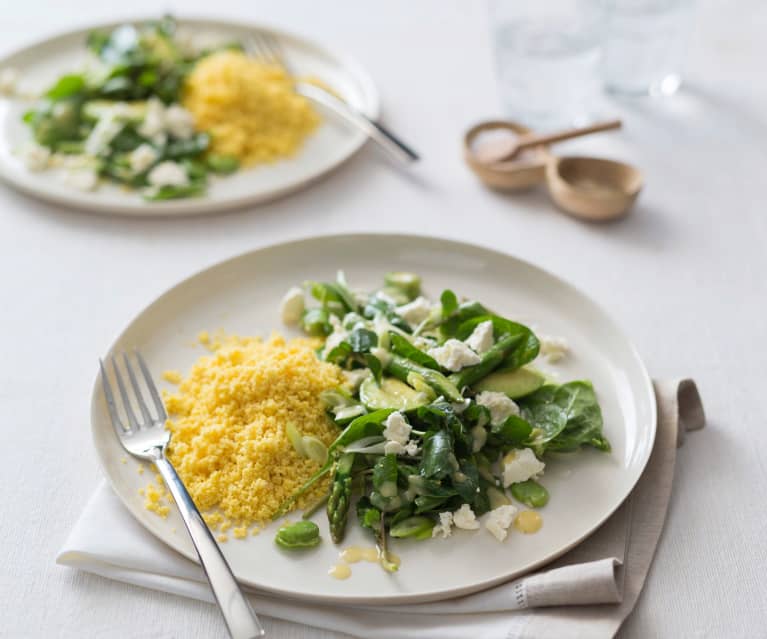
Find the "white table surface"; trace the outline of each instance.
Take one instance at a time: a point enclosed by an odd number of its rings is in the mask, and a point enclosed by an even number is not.
[[[767,340],[767,207],[763,196],[767,158],[766,7],[763,2],[702,2],[693,39],[687,87],[671,100],[626,102],[612,108],[625,118],[625,131],[575,143],[570,148],[629,160],[644,168],[648,184],[632,217],[611,226],[588,226],[556,213],[542,192],[508,198],[482,189],[460,161],[459,135],[470,122],[499,113],[484,3],[455,0],[291,2],[219,0],[215,3],[132,1],[124,10],[154,15],[163,9],[267,21],[331,42],[357,56],[380,85],[387,122],[425,157],[412,178],[390,169],[370,147],[318,185],[275,203],[216,217],[162,220],[99,217],[39,203],[0,185],[0,265],[2,274],[0,394],[2,508],[1,512],[0,637],[224,637],[223,625],[214,607],[117,583],[56,566],[53,559],[101,474],[89,441],[88,399],[98,357],[136,310],[179,279],[220,259],[263,245],[317,233],[375,230],[432,233],[492,246],[534,261],[570,280],[601,302],[631,334],[655,377],[695,376],[709,415],[708,429],[690,436],[679,457],[676,486],[664,535],[643,596],[622,637],[764,637],[767,612],[767,547],[764,359]],[[114,3],[87,1],[8,0],[0,18],[0,52],[68,27],[114,18]],[[267,619],[271,637],[327,639],[336,635]]]

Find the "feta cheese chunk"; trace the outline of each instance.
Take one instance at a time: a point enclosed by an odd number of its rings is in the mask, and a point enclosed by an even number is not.
[[[129,154],[128,159],[131,169],[134,174],[140,174],[147,170],[158,158],[159,156],[158,152],[151,146],[147,144],[141,144]]]
[[[420,296],[410,302],[396,308],[396,313],[414,328],[428,317],[432,309],[432,305],[424,296]]]
[[[561,337],[543,336],[539,336],[540,344],[540,350],[539,355],[545,357],[549,363],[555,363],[563,359],[569,352],[569,345],[566,339]]]
[[[415,456],[419,451],[419,449],[416,441],[412,440],[409,441],[404,445],[396,441],[391,440],[384,443],[384,454],[389,454]]]
[[[432,530],[432,537],[440,537],[445,538],[450,537],[452,532],[453,518],[453,514],[448,511],[439,513],[439,521]]]
[[[146,104],[146,111],[142,122],[138,129],[139,134],[147,138],[153,139],[157,136],[164,134],[165,128],[165,108],[163,103],[157,98],[150,98]]]
[[[464,341],[468,346],[477,353],[481,355],[488,351],[494,345],[493,326],[491,319],[477,325],[471,335]]]
[[[503,486],[507,487],[514,483],[523,482],[536,477],[542,473],[545,467],[544,463],[537,459],[532,449],[527,448],[512,450],[503,459]]]
[[[468,504],[463,504],[458,510],[453,513],[453,523],[458,528],[466,530],[474,530],[479,529],[480,525],[479,521],[477,520],[474,512]]]
[[[23,160],[27,169],[31,171],[42,171],[48,167],[51,159],[51,151],[46,147],[33,144],[24,149]]]
[[[299,287],[294,286],[288,290],[282,299],[281,304],[281,317],[284,324],[297,324],[300,320],[305,308],[304,291]]]
[[[465,367],[475,365],[481,361],[479,355],[469,348],[464,342],[451,338],[445,342],[442,346],[431,348],[427,353],[444,368],[453,372],[459,371]]]
[[[411,431],[411,425],[406,422],[401,412],[395,411],[388,416],[385,422],[385,428],[382,435],[388,440],[396,442],[404,446],[408,442]]]
[[[164,122],[165,130],[175,137],[181,139],[188,139],[194,135],[194,120],[192,115],[188,110],[177,104],[173,104],[164,111]]]
[[[500,542],[504,541],[508,534],[508,529],[511,525],[517,512],[517,508],[512,505],[503,505],[489,512],[485,521],[485,528]]]
[[[520,410],[517,404],[506,395],[504,393],[492,391],[483,391],[475,397],[476,403],[487,408],[490,413],[491,425],[501,425],[510,415],[520,415]]]
[[[10,68],[0,69],[0,95],[12,96],[15,93],[19,75],[18,69]]]
[[[82,169],[69,170],[64,177],[64,182],[68,185],[82,191],[93,191],[96,187],[98,183],[98,175],[95,170],[87,168],[80,168]]]
[[[149,184],[156,187],[169,186],[185,186],[190,182],[187,174],[181,165],[175,162],[169,161],[165,161],[158,164],[152,168],[147,177]]]

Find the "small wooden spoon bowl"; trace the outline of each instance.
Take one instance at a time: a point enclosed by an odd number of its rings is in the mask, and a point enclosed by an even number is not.
[[[595,221],[606,221],[619,218],[626,214],[636,199],[643,185],[643,178],[641,172],[633,166],[612,160],[584,157],[561,157],[551,159],[546,168],[546,175],[549,191],[554,202],[566,212],[581,219]]]
[[[510,160],[489,164],[481,161],[473,149],[473,143],[477,136],[483,132],[500,129],[505,129],[520,135],[531,132],[528,128],[512,122],[499,120],[500,121],[486,121],[472,127],[464,136],[464,157],[467,164],[483,183],[492,188],[505,191],[513,191],[527,189],[544,181],[546,177],[546,167],[551,157],[546,147],[541,146],[531,150],[532,159],[528,160]]]

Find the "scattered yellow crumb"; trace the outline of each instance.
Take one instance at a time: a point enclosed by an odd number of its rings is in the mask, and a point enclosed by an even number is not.
[[[176,529],[175,527],[171,529],[171,532],[174,534],[178,533],[177,532],[177,527]]]
[[[211,133],[211,149],[213,153],[237,157],[243,164],[270,163],[295,154],[309,134],[318,126],[320,119],[305,98],[294,92],[292,79],[281,66],[265,64],[236,51],[220,51],[199,61],[187,78],[182,103],[193,115],[197,128]]]
[[[139,464],[137,467],[137,473],[143,475],[145,471],[145,468],[143,464]]]
[[[285,425],[290,421],[299,424],[302,432],[317,437],[328,445],[339,432],[327,417],[319,396],[322,391],[338,386],[342,381],[340,370],[333,365],[319,361],[316,356],[317,340],[301,338],[288,341],[277,334],[266,340],[221,335],[220,345],[214,354],[200,358],[175,392],[163,394],[170,417],[167,426],[172,433],[168,455],[211,529],[224,533],[232,527],[246,531],[249,525],[268,522],[281,504],[318,468],[317,463],[299,456],[292,447],[285,432]],[[298,507],[314,502],[328,486],[322,481],[299,502]]]
[[[122,464],[127,464],[128,459],[127,458],[126,456],[123,456],[120,461],[121,461]]]
[[[149,484],[144,490],[144,494],[146,498],[144,505],[146,509],[156,513],[163,518],[167,517],[170,510],[168,506],[164,504],[162,500],[166,495],[165,491],[161,488],[157,488],[153,484]]]
[[[232,532],[234,537],[239,539],[243,539],[247,537],[248,533],[247,527],[235,527]]]
[[[167,370],[162,373],[162,378],[166,381],[172,384],[179,384],[182,379],[182,375],[180,371],[176,370]]]
[[[227,542],[228,540],[228,539],[227,535],[223,534],[221,534],[217,536],[217,540],[220,542]]]
[[[198,335],[198,339],[199,343],[204,344],[208,344],[210,340],[210,336],[208,332],[209,331],[201,331]]]

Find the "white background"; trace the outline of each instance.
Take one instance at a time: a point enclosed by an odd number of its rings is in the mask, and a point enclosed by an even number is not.
[[[767,487],[764,403],[767,332],[767,206],[763,196],[767,155],[767,86],[763,62],[767,56],[767,5],[761,2],[701,2],[694,30],[687,86],[672,100],[621,102],[605,113],[622,115],[626,129],[559,148],[628,160],[643,167],[648,185],[631,217],[610,226],[583,225],[556,212],[543,192],[507,197],[483,190],[460,162],[461,131],[478,119],[499,115],[484,2],[435,1],[228,1],[157,4],[142,0],[124,4],[78,0],[62,3],[5,0],[0,13],[0,53],[65,28],[116,18],[116,6],[133,16],[165,10],[265,21],[320,39],[352,53],[370,71],[381,90],[386,121],[425,156],[412,176],[390,169],[370,147],[320,184],[274,204],[215,217],[166,220],[112,219],[55,208],[0,187],[0,265],[2,277],[0,368],[0,482],[4,497],[0,517],[0,637],[223,637],[224,629],[215,608],[56,567],[52,560],[100,477],[89,434],[88,401],[97,358],[137,310],[179,279],[218,260],[263,245],[318,233],[377,230],[435,234],[491,246],[533,261],[575,283],[607,308],[633,337],[654,377],[695,376],[709,415],[708,429],[690,436],[678,459],[677,480],[664,537],[642,598],[622,633],[623,637],[762,637],[767,619],[767,518],[764,505]],[[272,637],[329,639],[335,635],[266,620]]]

